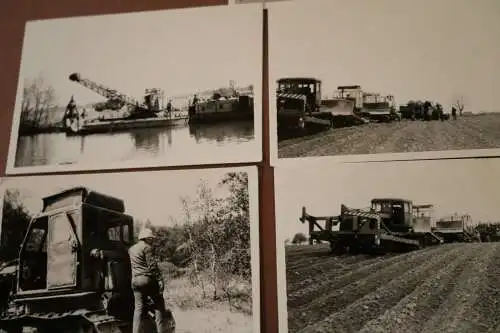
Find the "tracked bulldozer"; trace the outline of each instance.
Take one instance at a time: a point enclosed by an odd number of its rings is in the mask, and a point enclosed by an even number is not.
[[[435,222],[435,226],[432,228],[433,232],[443,238],[445,243],[468,242],[480,242],[481,240],[480,236],[470,230],[467,230],[467,227],[471,225],[472,221],[471,216],[466,214],[460,216],[456,215],[444,217]]]
[[[416,215],[416,211],[425,205],[414,206],[411,200],[392,198],[376,198],[371,200],[371,207],[367,209],[354,209],[342,204],[340,216],[314,216],[307,213],[303,206],[300,222],[309,224],[309,242],[329,242],[333,253],[338,254],[350,253],[355,254],[359,253],[380,254],[390,252],[405,252],[420,249],[427,246],[442,244],[443,239],[431,231],[431,221],[429,217]],[[323,226],[318,222],[324,221]]]
[[[42,211],[33,217],[28,226],[24,240],[20,247],[18,259],[10,266],[3,269],[6,273],[0,276],[4,290],[9,289],[0,317],[0,332],[18,333],[27,328],[40,332],[131,333],[134,303],[131,282],[131,273],[128,249],[133,241],[133,218],[125,213],[124,202],[120,199],[109,196],[81,187],[75,187],[44,198]],[[150,311],[143,332],[155,332]],[[174,332],[174,321],[172,316],[170,321],[172,325],[167,332]]]

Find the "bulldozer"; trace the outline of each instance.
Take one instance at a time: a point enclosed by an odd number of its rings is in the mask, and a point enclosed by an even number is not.
[[[305,132],[307,128],[313,128],[327,129],[365,124],[368,121],[355,115],[353,111],[354,105],[354,101],[344,98],[322,99],[322,81],[312,77],[288,77],[277,80],[276,100],[277,106],[277,121],[278,129],[297,129],[301,132]]]
[[[431,218],[424,216],[417,216],[416,212],[427,205],[414,205],[411,200],[396,198],[373,198],[369,209],[358,209],[350,208],[343,204],[341,206],[341,213],[337,216],[315,216],[308,214],[305,207],[302,208],[301,222],[309,224],[309,243],[329,241],[332,253],[341,255],[346,253],[355,254],[361,253],[380,254],[391,252],[406,252],[444,243],[443,239],[431,231]],[[323,225],[317,223],[323,221]]]
[[[19,333],[27,329],[36,332],[128,333],[132,331],[132,323],[134,304],[131,283],[131,272],[128,248],[133,244],[133,218],[125,213],[124,202],[120,199],[96,192],[84,187],[74,187],[43,198],[43,209],[31,219],[20,247],[18,257],[10,267],[4,267],[0,276],[2,282],[4,299],[0,321],[0,332]],[[150,308],[142,332],[156,332]],[[175,322],[171,312],[167,310],[171,325],[168,332],[174,332]]]
[[[470,230],[466,228],[472,224],[472,220],[469,214],[461,215],[456,214],[451,216],[443,217],[436,221],[435,225],[432,229],[434,233],[435,233],[444,239],[445,243],[468,242],[481,242],[480,236]]]

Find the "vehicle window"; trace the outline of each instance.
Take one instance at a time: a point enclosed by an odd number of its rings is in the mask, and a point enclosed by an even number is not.
[[[73,230],[70,222],[66,215],[67,214],[59,214],[52,217],[51,225],[53,225],[51,228],[52,233],[50,234],[52,244],[66,241],[70,241]]]
[[[32,252],[38,252],[40,249],[45,236],[46,230],[38,228],[35,228],[31,230],[26,246],[26,250]]]
[[[109,228],[107,231],[108,237],[109,240],[116,241],[121,241],[121,232],[119,224],[118,226]]]
[[[129,236],[130,238],[129,230],[129,226],[125,224],[125,225],[122,226],[122,231],[123,241],[127,243],[129,242]]]

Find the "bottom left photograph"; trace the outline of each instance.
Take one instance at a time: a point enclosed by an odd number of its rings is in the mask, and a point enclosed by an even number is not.
[[[9,177],[1,179],[0,194],[2,201],[0,240],[0,332],[83,332],[87,333],[116,332],[208,332],[260,332],[258,209],[258,180],[256,167],[193,170],[133,172],[48,176]]]

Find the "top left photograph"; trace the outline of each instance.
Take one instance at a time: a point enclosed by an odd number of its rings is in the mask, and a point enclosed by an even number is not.
[[[6,175],[35,173],[176,166],[252,162],[259,162],[262,158],[262,6],[258,4],[247,4],[239,6],[216,6],[32,21],[26,23],[23,44],[6,171]]]

